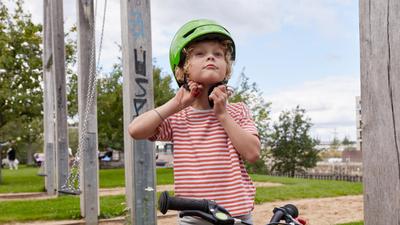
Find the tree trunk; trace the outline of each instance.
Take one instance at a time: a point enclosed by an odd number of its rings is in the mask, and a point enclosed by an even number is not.
[[[32,148],[32,143],[29,143],[27,146],[26,157],[27,161],[26,162],[27,165],[32,165],[34,164],[33,157],[34,152]]]

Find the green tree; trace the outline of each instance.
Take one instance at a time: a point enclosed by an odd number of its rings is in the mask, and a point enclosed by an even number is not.
[[[26,158],[29,164],[32,160],[32,156],[34,152],[42,150],[43,128],[43,112],[42,61],[42,40],[41,35],[42,29],[42,25],[33,23],[30,14],[23,11],[23,0],[17,0],[10,4],[10,9],[0,0],[0,140],[9,139],[20,139],[17,141],[18,149],[18,157],[24,162]],[[72,72],[73,63],[75,62],[75,49],[73,45],[67,43],[66,50],[67,74]]]
[[[255,82],[251,83],[249,79],[244,72],[244,68],[240,74],[239,81],[240,81],[239,86],[234,88],[233,93],[229,101],[233,103],[236,102],[242,102],[246,104],[251,112],[256,126],[258,130],[261,143],[261,150],[260,159],[256,162],[252,164],[246,163],[247,170],[251,173],[267,173],[266,160],[268,158],[267,141],[268,130],[270,118],[270,107],[271,103],[264,100],[262,91],[260,90]]]
[[[298,106],[291,111],[284,111],[280,114],[278,122],[273,125],[273,130],[270,143],[273,162],[273,165],[270,171],[277,171],[281,173],[287,173],[291,176],[294,176],[295,172],[300,171],[304,171],[304,169],[314,167],[319,159],[318,155],[318,151],[314,148],[317,144],[317,140],[310,137],[309,132],[312,125],[310,118],[306,117],[305,110]]]
[[[98,125],[99,145],[102,146],[108,145],[115,149],[123,149],[123,98],[122,75],[121,64],[115,64],[113,70],[111,73],[105,77],[98,80],[97,87],[97,95]]]
[[[341,143],[339,139],[335,136],[334,137],[331,143],[330,144],[330,148],[334,150],[338,150],[339,147]]]
[[[21,157],[21,154],[27,149],[32,150],[30,143],[40,138],[42,131],[42,126],[39,118],[42,117],[42,104],[43,98],[41,82],[42,82],[42,51],[40,46],[42,42],[41,36],[42,26],[32,22],[30,14],[24,12],[22,6],[24,1],[16,0],[13,12],[0,1],[0,139],[15,139],[19,136],[18,146],[22,143],[28,143],[27,147],[23,149],[19,149],[18,155],[20,159],[28,157]]]
[[[158,107],[164,104],[172,98],[174,97],[175,93],[175,92],[171,87],[171,85],[172,81],[171,76],[162,76],[161,73],[161,68],[154,66],[153,69],[153,75],[154,95],[154,101],[155,107]]]
[[[341,141],[342,145],[346,146],[354,144],[354,142],[349,140],[347,136],[345,136],[342,141],[342,143]]]

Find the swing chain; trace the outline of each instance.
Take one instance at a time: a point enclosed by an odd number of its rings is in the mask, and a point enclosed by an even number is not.
[[[89,21],[89,30],[92,31],[90,54],[89,68],[88,89],[86,100],[87,102],[85,110],[84,119],[82,122],[82,133],[80,136],[78,147],[78,150],[73,161],[69,175],[65,183],[61,188],[63,190],[70,193],[79,194],[81,193],[80,188],[80,177],[79,168],[81,157],[82,152],[88,147],[88,134],[87,130],[88,124],[88,116],[96,94],[96,75],[99,71],[99,66],[94,69],[95,59],[95,18],[91,24]],[[98,61],[100,60],[101,51],[104,32],[104,27],[106,11],[107,0],[105,0],[103,21],[100,41]]]

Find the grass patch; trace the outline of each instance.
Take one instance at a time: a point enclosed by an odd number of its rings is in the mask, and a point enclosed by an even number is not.
[[[77,219],[81,219],[80,210],[79,197],[75,196],[61,196],[55,199],[30,201],[16,201],[0,202],[0,211],[2,212],[0,216],[0,223],[16,221],[48,220]],[[119,195],[121,196],[109,196],[100,198],[101,213],[100,218],[109,218],[123,215],[125,196]]]
[[[342,181],[314,180],[294,178],[265,176],[266,175],[251,175],[252,179],[259,182],[272,182],[284,184],[279,187],[261,187],[257,188],[256,197],[256,203],[307,198],[315,198],[362,194],[362,184]],[[28,201],[6,201],[0,202],[0,223],[18,221],[49,220],[80,219],[79,197],[75,196],[62,196],[56,199]],[[43,177],[36,176],[37,168],[26,167],[16,171],[2,170],[4,183],[0,185],[0,192],[22,192],[43,191]],[[125,199],[123,194],[118,196],[106,196],[100,198],[101,213],[99,218],[109,218],[124,215]],[[124,169],[110,169],[106,170],[100,170],[100,187],[105,188],[124,187]],[[157,184],[173,184],[173,169],[157,169]],[[362,225],[363,223],[351,223],[345,225]]]
[[[0,193],[8,193],[29,192],[44,192],[44,177],[39,176],[37,175],[39,168],[32,167],[28,167],[21,165],[18,170],[11,170],[3,168],[1,172],[2,176],[2,182],[0,185]]]
[[[44,177],[39,176],[37,175],[39,168],[35,167],[31,167],[21,166],[18,170],[14,170],[2,169],[3,182],[0,185],[0,193],[10,193],[33,192],[42,192],[45,190],[44,183]],[[99,175],[99,182],[100,188],[106,188],[125,187],[124,168],[119,168],[117,169],[104,169],[100,170]],[[173,168],[158,168],[157,171],[157,184],[173,184]]]
[[[288,200],[310,198],[335,197],[337,196],[354,195],[362,194],[362,183],[356,182],[335,181],[325,180],[318,180],[294,178],[280,177],[274,177],[262,175],[251,175],[253,181],[264,182],[269,182],[282,183],[284,186],[274,187],[258,187],[256,194],[256,204],[281,200]]]
[[[58,220],[77,219],[81,219],[80,212],[79,196],[61,196],[55,199],[28,201],[6,201],[0,202],[0,224],[9,222],[22,221],[47,220]],[[100,219],[111,218],[124,215],[125,214],[124,210],[126,207],[124,195],[119,195],[115,196],[108,196],[100,197]],[[158,198],[161,193],[157,193],[157,200]],[[174,195],[171,191],[170,195]]]

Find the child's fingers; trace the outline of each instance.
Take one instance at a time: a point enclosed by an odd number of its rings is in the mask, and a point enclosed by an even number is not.
[[[234,91],[235,90],[231,87],[229,86],[225,87],[227,88],[227,93],[228,97],[231,97],[233,95]]]
[[[199,84],[195,82],[191,81],[189,81],[190,92],[192,96],[197,97],[200,93],[202,89],[202,85]]]
[[[220,89],[221,91],[226,93],[227,91],[227,86],[225,85],[219,85],[218,87],[219,91]]]
[[[211,94],[210,93],[210,98],[215,102],[213,103],[217,103],[220,102],[225,104],[226,100],[227,100],[227,96],[226,89],[221,90],[220,88],[216,88],[216,90],[215,88]]]

